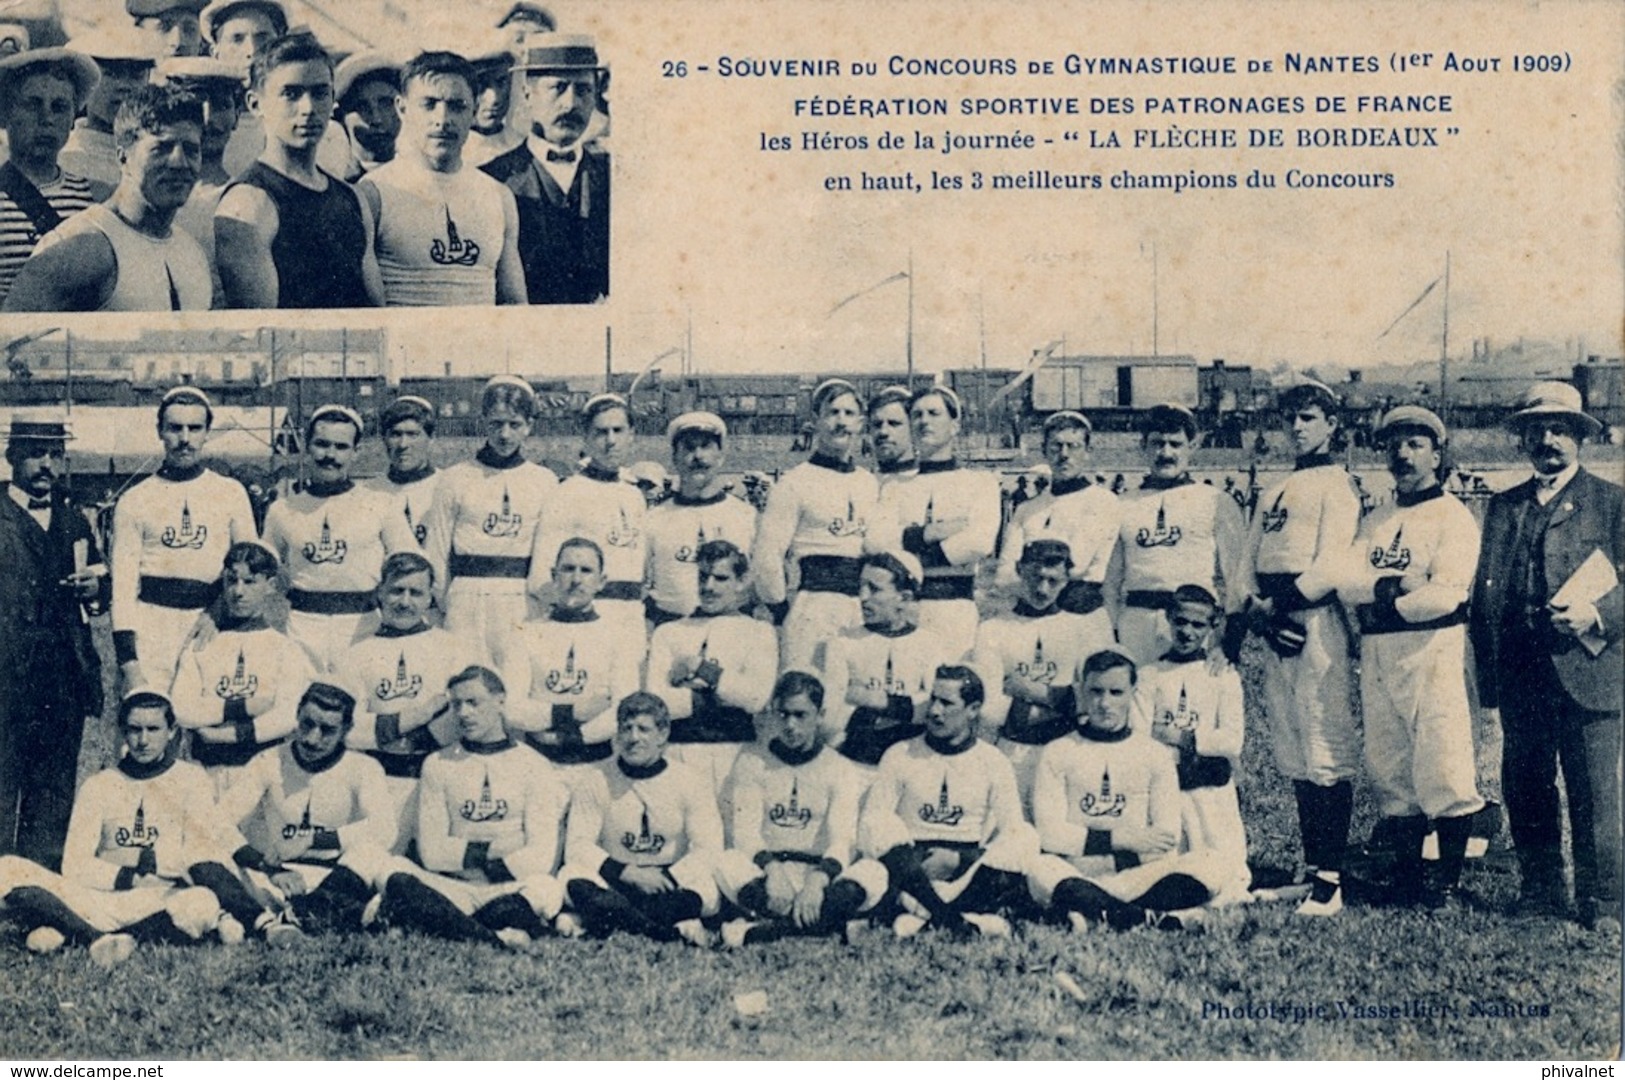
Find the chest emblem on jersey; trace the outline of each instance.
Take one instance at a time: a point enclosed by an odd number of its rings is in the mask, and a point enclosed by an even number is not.
[[[399,656],[396,672],[394,680],[381,679],[375,689],[375,695],[379,701],[389,701],[408,698],[414,699],[419,695],[423,681],[422,676],[409,674],[403,651]]]
[[[606,535],[606,540],[609,545],[615,547],[633,547],[640,541],[641,534],[639,528],[629,519],[624,506],[618,510],[618,521]]]
[[[1046,683],[1053,679],[1059,669],[1052,659],[1046,658],[1041,637],[1036,639],[1032,659],[1018,662],[1015,667],[1016,674],[1037,682]]]
[[[116,845],[123,848],[152,848],[159,837],[159,831],[156,827],[148,828],[145,822],[144,802],[139,802],[132,821],[129,827],[120,826],[115,832],[113,838]]]
[[[415,522],[410,503],[406,502],[404,506],[404,514],[408,525],[420,546],[426,542],[427,528],[424,524]]]
[[[1166,520],[1165,505],[1160,499],[1153,529],[1141,527],[1136,533],[1135,542],[1140,548],[1169,547],[1176,546],[1182,538],[1182,529],[1177,525],[1169,526]]]
[[[925,824],[951,828],[958,826],[964,815],[964,808],[960,805],[952,804],[946,775],[942,783],[936,804],[924,803],[918,808],[918,817]]]
[[[812,810],[808,807],[802,806],[799,801],[798,784],[794,779],[787,803],[776,803],[770,808],[768,816],[771,823],[780,828],[801,830],[807,828],[812,818]]]
[[[866,683],[866,688],[883,690],[889,697],[910,697],[915,690],[896,674],[892,653],[888,652],[883,674],[878,678],[871,676]],[[923,675],[917,690],[923,693],[926,688]]]
[[[310,802],[308,798],[300,821],[296,824],[291,822],[284,824],[281,832],[283,840],[293,840],[297,838],[309,837],[313,839],[321,834],[333,831],[328,829],[323,826],[312,823]]]
[[[719,527],[715,537],[708,537],[703,524],[697,528],[695,541],[692,546],[686,545],[680,546],[674,556],[676,562],[688,564],[696,563],[698,559],[698,551],[711,539],[722,539],[722,531]]]
[[[1182,683],[1176,704],[1171,708],[1165,705],[1159,712],[1156,723],[1181,731],[1192,731],[1200,720],[1200,714],[1189,706],[1187,689]]]
[[[1098,792],[1085,792],[1079,800],[1079,807],[1084,816],[1091,818],[1119,817],[1123,814],[1126,803],[1126,796],[1120,792],[1113,793],[1108,770],[1103,770],[1100,786]]]
[[[1278,533],[1283,529],[1288,519],[1288,510],[1281,505],[1285,492],[1278,494],[1271,507],[1262,514],[1260,520],[1262,533]]]
[[[430,243],[429,256],[431,261],[439,265],[473,266],[477,264],[482,250],[477,242],[471,239],[465,241],[460,234],[447,206],[445,211],[446,223],[446,238],[436,238]]]
[[[1403,573],[1411,566],[1412,556],[1409,546],[1402,546],[1403,527],[1395,532],[1392,543],[1386,548],[1374,547],[1370,554],[1370,562],[1373,567],[1380,570],[1391,570]]]
[[[343,538],[335,539],[332,534],[329,519],[324,515],[319,538],[316,542],[308,542],[303,545],[302,553],[306,561],[312,564],[343,564],[347,554],[347,543]]]
[[[504,486],[499,511],[488,514],[481,528],[485,534],[494,538],[505,539],[519,536],[523,523],[523,516],[512,512],[511,498],[508,489]]]
[[[216,684],[216,695],[225,701],[241,701],[252,697],[257,693],[258,681],[257,675],[247,672],[244,654],[240,648],[233,672],[230,676],[222,676]]]
[[[837,538],[860,537],[865,535],[867,530],[866,520],[856,516],[855,503],[850,497],[847,501],[846,513],[844,517],[839,516],[832,518],[828,525],[828,532]]]
[[[624,850],[633,855],[657,855],[666,847],[667,837],[652,831],[648,811],[646,806],[641,815],[641,824],[639,832],[635,834],[629,831],[623,833],[621,843]]]
[[[463,820],[474,823],[501,821],[506,819],[509,805],[505,799],[493,798],[492,790],[488,771],[483,779],[478,799],[465,800],[460,808],[459,814]]]
[[[544,681],[545,688],[551,693],[560,694],[582,694],[589,679],[589,672],[583,667],[577,667],[575,650],[572,643],[567,652],[563,669],[550,669]]]
[[[189,503],[183,501],[179,527],[167,526],[160,535],[160,541],[165,548],[199,550],[206,542],[208,534],[207,526],[193,521],[189,508]]]

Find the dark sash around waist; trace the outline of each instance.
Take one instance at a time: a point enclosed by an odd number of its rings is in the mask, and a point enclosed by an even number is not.
[[[1356,609],[1362,632],[1365,636],[1415,631],[1432,631],[1465,624],[1468,620],[1467,607],[1464,603],[1453,611],[1437,618],[1420,622],[1408,622],[1394,612],[1381,610],[1375,605],[1361,605]]]
[[[956,574],[937,576],[927,575],[922,582],[918,596],[921,601],[962,600],[974,600],[975,574]]]
[[[746,743],[754,741],[756,736],[753,716],[744,709],[714,704],[706,705],[697,699],[705,695],[696,693],[693,717],[672,720],[669,741],[673,743],[709,744]]]
[[[1275,602],[1276,611],[1284,613],[1330,606],[1335,602],[1335,592],[1329,592],[1318,600],[1307,603],[1295,586],[1300,575],[1293,573],[1269,573],[1256,575],[1260,595]]]
[[[208,743],[199,738],[193,738],[191,744],[191,757],[197,764],[207,767],[239,767],[247,765],[252,758],[262,751],[283,741],[279,740],[266,744],[244,743]]]
[[[529,573],[531,562],[530,557],[473,555],[454,553],[450,556],[448,570],[450,577],[525,579]]]
[[[608,581],[597,594],[599,599],[610,600],[640,602],[643,596],[642,589],[642,583],[637,581]]]
[[[852,557],[824,555],[802,556],[799,561],[800,575],[799,590],[811,592],[828,592],[851,596],[857,596],[861,568],[860,560]]]
[[[1088,615],[1101,608],[1104,603],[1103,585],[1098,582],[1079,580],[1071,580],[1062,590],[1058,598],[1058,605],[1063,611],[1081,615]]]
[[[1179,788],[1183,791],[1222,787],[1230,782],[1232,775],[1232,766],[1230,760],[1221,756],[1209,756],[1190,754],[1181,754],[1176,766]]]
[[[373,610],[376,605],[376,594],[371,591],[350,592],[346,591],[313,591],[290,588],[287,595],[290,609],[304,613],[327,615],[357,615]]]
[[[1167,610],[1173,596],[1172,590],[1128,590],[1124,596],[1124,605],[1128,607],[1155,610]]]
[[[208,606],[218,594],[218,583],[214,581],[198,581],[193,579],[140,575],[138,587],[138,598],[141,602],[156,606],[179,610],[200,610]]]
[[[386,776],[414,780],[420,779],[422,767],[427,755],[416,753],[400,753],[369,749],[366,753],[380,763]]]
[[[608,740],[597,743],[578,743],[554,745],[545,745],[538,741],[533,733],[526,733],[525,743],[541,754],[551,762],[560,765],[591,764],[609,759],[613,752],[612,742]]]

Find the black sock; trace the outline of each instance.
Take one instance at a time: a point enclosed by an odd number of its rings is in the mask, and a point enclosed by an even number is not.
[[[737,904],[750,919],[766,917],[769,909],[765,878],[758,878],[748,883],[739,890]]]
[[[389,925],[413,930],[432,936],[457,941],[479,941],[491,944],[500,944],[494,933],[456,907],[451,900],[409,874],[395,873],[387,879],[379,921]]]
[[[547,932],[547,927],[525,898],[517,893],[510,893],[496,898],[477,910],[473,917],[482,925],[494,931],[509,928],[522,930],[533,938],[544,936]]]
[[[1353,811],[1354,790],[1352,782],[1344,780],[1322,789],[1323,839],[1324,850],[1321,868],[1340,872],[1344,865]]]
[[[1102,920],[1115,929],[1127,929],[1144,923],[1143,909],[1117,899],[1087,880],[1080,878],[1068,878],[1055,887],[1051,906],[1064,911],[1075,911],[1092,920]]]
[[[360,929],[362,914],[373,892],[358,874],[346,867],[335,867],[317,887],[301,897],[294,897],[290,902],[300,919],[302,927],[310,933],[351,932]]]
[[[1319,829],[1320,819],[1317,786],[1307,781],[1292,781],[1298,816],[1303,855],[1306,866],[1318,869],[1323,865],[1321,837]]]
[[[694,891],[685,889],[674,889],[663,893],[647,894],[640,900],[634,900],[634,904],[652,921],[667,926],[673,926],[682,921],[699,918],[702,914],[703,904],[701,897]]]
[[[266,910],[249,892],[239,877],[224,865],[217,862],[195,863],[187,872],[194,884],[208,889],[213,892],[222,910],[237,920],[246,931],[251,931],[259,918]]]
[[[19,886],[6,895],[5,902],[9,914],[21,925],[31,930],[43,926],[51,927],[61,932],[68,943],[78,945],[88,945],[102,933],[74,912],[59,898],[45,889],[37,886]]]
[[[1139,906],[1156,911],[1177,911],[1200,906],[1210,901],[1213,895],[1210,889],[1194,876],[1183,873],[1171,873],[1153,884],[1136,902]]]
[[[853,880],[836,880],[826,887],[818,921],[826,928],[839,929],[847,922],[856,917],[862,908],[867,897],[862,887]]]
[[[916,845],[904,844],[891,849],[880,860],[888,871],[891,891],[895,894],[908,894],[927,910],[933,923],[940,928],[954,930],[964,925],[964,919],[949,903],[941,899],[924,870],[924,851]]]
[[[142,919],[118,932],[127,934],[144,944],[164,944],[169,945],[190,944],[197,940],[192,938],[178,928],[167,911],[159,911]]]

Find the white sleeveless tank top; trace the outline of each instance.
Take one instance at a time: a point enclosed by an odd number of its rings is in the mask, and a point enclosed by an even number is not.
[[[503,184],[468,166],[453,174],[437,173],[399,158],[368,173],[366,179],[375,185],[380,197],[376,250],[388,306],[492,305],[496,299],[496,268],[504,243]]]
[[[108,311],[155,311],[208,310],[212,305],[213,289],[209,262],[198,242],[184,230],[173,226],[169,238],[152,238],[125,223],[105,204],[96,204],[74,215],[40,241],[38,250],[44,250],[71,237],[95,231],[105,235],[113,248],[117,270],[116,286],[99,310]]]

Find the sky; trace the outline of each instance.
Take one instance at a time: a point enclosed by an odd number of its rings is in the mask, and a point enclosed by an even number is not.
[[[901,3],[565,0],[551,5],[564,29],[592,33],[610,72],[614,196],[612,296],[601,306],[513,311],[349,313],[348,325],[388,325],[403,373],[510,370],[530,374],[601,371],[609,326],[617,370],[634,370],[692,337],[696,369],[719,372],[902,368],[911,321],[916,368],[1019,367],[1041,346],[1062,339],[1067,354],[1188,353],[1242,364],[1359,367],[1437,357],[1443,323],[1443,282],[1385,335],[1384,330],[1450,265],[1449,320],[1452,355],[1467,356],[1473,338],[1583,340],[1589,351],[1619,356],[1625,293],[1621,180],[1625,7],[1604,2],[1269,3],[1135,2],[1025,4],[1012,0],[905,0]],[[945,174],[1055,172],[1247,175],[1256,166],[1284,180],[1287,170],[1393,175],[1394,187],[1372,190],[1044,191],[826,192],[824,178]],[[1225,76],[1027,76],[1027,63],[1068,56],[1221,56],[1272,61],[1274,72]],[[1285,149],[1090,150],[1088,132],[1166,131],[1190,128],[1284,127]],[[397,48],[464,35],[473,13],[450,30],[432,5],[405,0],[349,0],[332,11]],[[1458,127],[1438,148],[1296,150],[1297,127]],[[1305,96],[1311,112],[1283,117],[1145,116],[1148,96]],[[946,97],[953,116],[923,119],[797,118],[796,99]],[[894,129],[911,142],[914,133],[1035,134],[1033,150],[942,153],[876,149],[879,133]],[[1012,77],[890,77],[890,56],[1013,58],[1023,73]],[[838,59],[839,78],[722,78],[715,70],[721,57]],[[961,98],[1077,97],[1085,116],[961,117]],[[763,138],[809,131],[866,135],[871,150],[830,153],[764,151]],[[1356,115],[1359,95],[1451,95],[1449,115]],[[1375,58],[1379,71],[1296,75],[1281,70],[1285,53]],[[1566,53],[1565,73],[1512,73],[1513,55]],[[1499,73],[1442,72],[1448,53],[1501,60]],[[1133,98],[1134,116],[1087,116],[1090,98]],[[1432,68],[1393,73],[1391,57],[1431,51]],[[1314,116],[1315,97],[1348,96],[1348,114]],[[202,316],[208,325],[266,322],[265,315]],[[876,78],[847,74],[857,59],[880,63]],[[677,60],[688,65],[685,78],[662,75]],[[487,16],[502,3],[458,8]],[[833,312],[839,301],[893,278]]]

